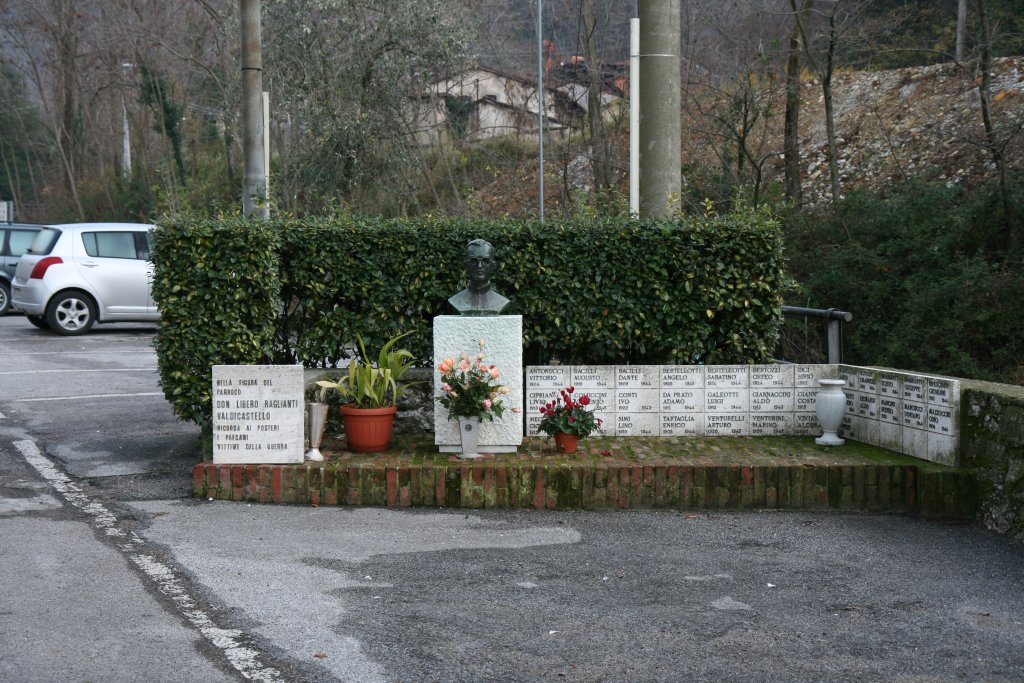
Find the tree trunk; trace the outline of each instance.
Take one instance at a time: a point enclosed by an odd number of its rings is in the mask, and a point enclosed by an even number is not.
[[[835,18],[834,12],[829,18],[830,24],[829,41],[825,67],[822,76],[822,90],[825,108],[827,145],[828,151],[827,156],[830,174],[833,210],[838,215],[841,190],[838,163],[838,152],[835,131],[835,119],[833,102],[832,81],[835,63],[835,55],[837,40]]]
[[[959,0],[958,5],[956,32],[955,59],[957,63],[961,63],[964,59],[966,31],[967,7],[968,0]]]
[[[800,53],[801,47],[798,33],[795,29],[789,38],[789,50],[786,69],[786,101],[784,131],[784,154],[785,196],[790,203],[797,207],[802,206],[801,159],[799,137],[799,114],[801,102],[800,91]]]
[[[985,134],[985,145],[996,167],[1001,203],[1004,211],[1007,233],[1007,251],[1015,250],[1019,242],[1017,223],[1008,178],[1007,165],[1004,153],[1005,145],[999,141],[991,115],[991,77],[992,61],[991,46],[992,42],[985,0],[977,0],[978,16],[982,32],[979,57],[979,67],[981,74],[979,85],[979,98]]]
[[[596,189],[603,190],[612,186],[607,159],[608,154],[607,143],[604,135],[601,105],[602,80],[600,66],[597,59],[595,43],[596,23],[592,0],[582,0],[581,12],[582,10],[585,39],[585,55],[588,77],[588,123],[593,171]]]

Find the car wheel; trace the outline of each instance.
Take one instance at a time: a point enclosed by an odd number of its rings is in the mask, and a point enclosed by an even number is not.
[[[87,295],[77,292],[64,292],[54,297],[48,305],[46,318],[51,330],[61,335],[70,336],[84,334],[91,328],[95,321],[96,313],[95,305]]]
[[[49,324],[47,321],[45,316],[26,316],[26,318],[31,324],[40,329],[45,330],[50,330]]]
[[[0,282],[0,315],[6,314],[10,308],[10,289],[8,284],[4,282]]]

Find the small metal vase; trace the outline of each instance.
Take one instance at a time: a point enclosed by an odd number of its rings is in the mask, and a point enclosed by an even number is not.
[[[328,409],[328,405],[323,403],[309,403],[308,408],[309,442],[310,448],[305,454],[304,459],[308,461],[323,461],[324,458],[319,449],[325,428]]]

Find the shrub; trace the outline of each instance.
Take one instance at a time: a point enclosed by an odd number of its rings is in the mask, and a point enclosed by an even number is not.
[[[845,326],[844,358],[847,362],[898,367],[918,371],[1006,382],[1016,381],[1024,360],[1024,277],[1019,265],[1023,254],[1008,248],[1012,217],[1005,217],[991,187],[971,193],[939,183],[920,182],[897,188],[888,196],[854,191],[841,207],[840,221],[826,214],[806,213],[789,217],[786,238],[793,276],[804,285],[807,306],[836,307],[853,312],[855,321]]]
[[[727,216],[712,215],[669,222],[634,221],[623,217],[540,223],[508,219],[474,221],[448,218],[382,219],[348,216],[314,220],[273,220],[258,224],[178,221],[163,223],[158,231],[158,293],[167,332],[161,332],[162,380],[169,399],[184,404],[178,414],[200,421],[208,418],[208,370],[195,363],[262,361],[318,367],[344,366],[358,336],[374,349],[402,331],[412,331],[404,343],[423,366],[431,364],[433,317],[452,313],[446,299],[465,287],[463,252],[466,242],[480,236],[496,246],[499,264],[492,286],[512,301],[505,314],[522,314],[527,361],[538,364],[554,358],[567,363],[744,363],[770,360],[780,318],[781,248],[778,225],[765,213],[745,211]],[[198,249],[222,253],[237,249],[235,272],[253,298],[244,311],[227,313],[243,305],[219,274],[217,281],[192,282],[196,262],[211,263],[217,258]],[[189,333],[183,322],[194,314],[173,287],[209,293],[198,320],[221,316],[217,326],[254,325],[241,344],[229,328]]]

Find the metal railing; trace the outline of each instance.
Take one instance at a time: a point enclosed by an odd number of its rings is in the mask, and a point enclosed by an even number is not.
[[[842,363],[842,323],[852,321],[853,317],[852,313],[839,310],[835,308],[823,309],[808,308],[783,305],[782,310],[784,315],[792,317],[806,317],[821,318],[826,320],[828,345],[828,362],[833,364]]]

